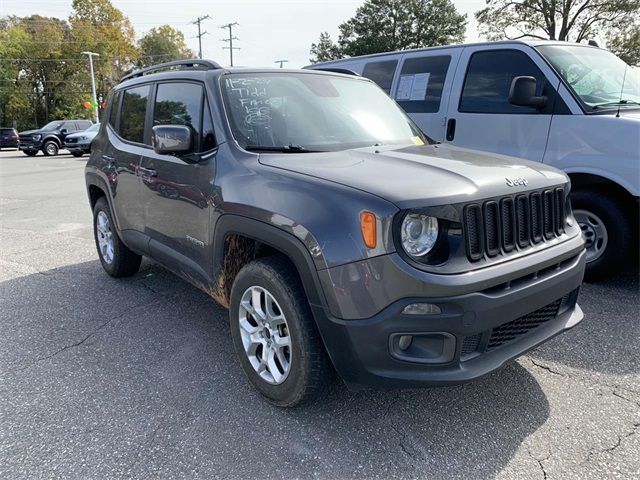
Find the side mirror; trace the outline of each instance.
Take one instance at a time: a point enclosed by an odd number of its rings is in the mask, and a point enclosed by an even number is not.
[[[193,136],[190,128],[182,125],[162,125],[152,127],[152,136],[151,140],[154,151],[159,154],[186,154],[192,151]]]
[[[61,134],[67,134],[68,132],[69,131],[65,128],[61,129]]]
[[[543,109],[547,101],[547,96],[536,96],[536,80],[534,77],[524,76],[518,76],[513,79],[511,85],[508,98],[509,103],[514,105],[532,107],[538,109]]]

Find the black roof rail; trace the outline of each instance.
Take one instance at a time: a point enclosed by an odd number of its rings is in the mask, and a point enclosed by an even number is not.
[[[317,70],[350,75],[356,76],[360,76],[361,75],[352,70],[344,68],[334,67],[318,67],[308,66],[303,69]]]
[[[174,67],[182,67],[183,70],[188,68],[200,70],[208,70],[221,69],[222,67],[216,62],[210,60],[192,59],[186,60],[179,60],[167,62],[136,70],[122,77],[120,82],[145,75]]]

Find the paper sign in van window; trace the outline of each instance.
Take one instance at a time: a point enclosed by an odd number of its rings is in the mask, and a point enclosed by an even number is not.
[[[401,75],[396,95],[396,100],[409,101],[423,101],[425,98],[430,76],[430,73],[419,73],[421,74],[407,75]]]

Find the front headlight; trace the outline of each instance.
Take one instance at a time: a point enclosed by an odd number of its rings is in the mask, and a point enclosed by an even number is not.
[[[35,135],[31,138],[35,141],[39,141],[41,137],[41,135]]]
[[[409,213],[404,217],[401,227],[401,240],[402,246],[406,253],[412,257],[422,257],[430,252],[435,245],[438,238],[438,222],[437,218],[422,214],[414,213]]]
[[[78,139],[81,140],[87,140],[87,138],[88,137],[82,136]]]

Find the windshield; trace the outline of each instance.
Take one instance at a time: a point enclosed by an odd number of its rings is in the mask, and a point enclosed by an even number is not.
[[[629,108],[640,108],[640,75],[638,70],[628,65],[612,53],[607,51],[584,46],[554,46],[538,46],[540,52],[564,79],[577,96],[588,109],[594,111],[606,109]]]
[[[45,125],[41,130],[46,131],[52,130],[56,130],[60,128],[62,126],[63,122],[58,121],[54,121]]]
[[[223,77],[222,86],[225,96],[225,106],[234,137],[241,146],[249,150],[318,151],[341,150],[366,146],[389,144],[422,144],[427,142],[426,138],[397,105],[376,84],[356,79],[312,73],[254,73],[250,74],[233,74]]]

